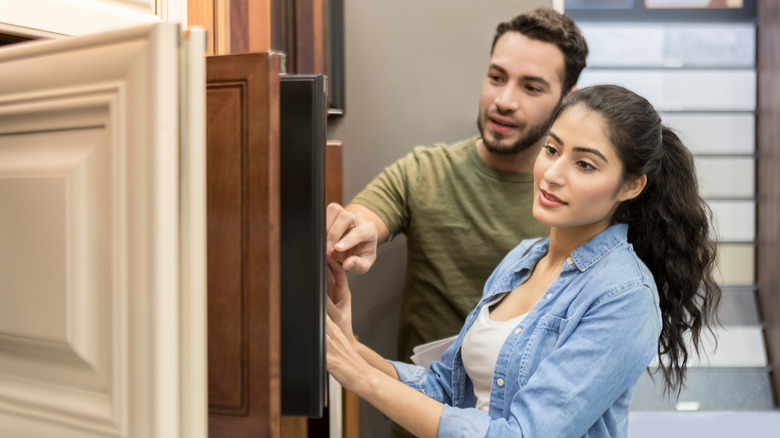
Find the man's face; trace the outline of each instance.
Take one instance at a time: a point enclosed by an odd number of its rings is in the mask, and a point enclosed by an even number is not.
[[[488,151],[498,154],[516,154],[538,143],[546,134],[552,122],[552,114],[561,101],[564,70],[564,55],[554,44],[530,39],[517,32],[507,32],[497,41],[492,54],[488,71],[483,83],[480,99],[478,125],[483,142]]]

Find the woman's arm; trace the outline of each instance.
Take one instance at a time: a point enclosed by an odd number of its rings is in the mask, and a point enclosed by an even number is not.
[[[342,265],[329,253],[326,257],[328,268],[328,281],[327,314],[338,327],[346,340],[357,353],[371,366],[378,369],[397,380],[398,375],[394,367],[386,360],[368,347],[360,343],[354,335],[352,329],[351,304],[351,295],[345,270]]]
[[[351,316],[351,298],[346,273],[340,263],[328,254],[328,313],[326,330],[327,336],[327,366],[330,373],[342,386],[366,400],[387,416],[416,435],[422,437],[436,437],[443,405],[398,380],[398,374],[394,366],[368,347],[358,342],[352,331]]]
[[[392,377],[386,370],[374,367],[355,350],[352,344],[332,320],[327,318],[327,367],[329,372],[342,386],[370,403],[388,417],[418,437],[436,437],[444,405],[406,385],[398,380],[394,367],[374,352],[363,345],[363,349],[370,352],[370,356],[380,358],[381,362],[391,368],[396,377]]]

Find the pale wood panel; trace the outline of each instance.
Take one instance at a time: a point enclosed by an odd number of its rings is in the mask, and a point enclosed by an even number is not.
[[[581,87],[597,84],[615,84],[623,86],[646,98],[660,111],[695,111],[699,110],[734,111],[753,111],[756,107],[756,72],[748,69],[636,70],[600,69],[598,70],[587,70],[583,72],[577,84]],[[718,89],[717,93],[711,92]]]
[[[264,52],[271,50],[272,14],[272,3],[280,0],[188,0],[187,9],[188,24],[192,26],[197,25],[209,30],[209,44],[208,55],[220,55]]]
[[[755,63],[755,26],[751,23],[655,23],[583,22],[579,23],[590,49],[588,60],[588,67],[674,68],[694,66],[699,67],[753,67]]]
[[[696,157],[695,162],[700,183],[700,193],[706,198],[718,197],[723,198],[735,198],[752,199],[755,195],[755,159],[751,157]]]
[[[36,37],[53,37],[81,35],[124,28],[146,23],[165,21],[187,24],[187,0],[96,0],[87,2],[82,0],[26,0],[22,2],[11,0],[0,0],[0,10],[4,11],[0,17],[0,32]]]
[[[205,430],[186,426],[200,422],[206,407],[188,404],[205,398],[205,374],[197,375],[203,361],[196,346],[203,338],[205,289],[186,273],[204,271],[197,254],[181,257],[184,215],[203,213],[189,202],[185,213],[179,196],[182,189],[198,198],[197,182],[181,180],[180,165],[179,147],[197,151],[197,136],[180,137],[187,115],[179,112],[184,87],[179,71],[202,68],[202,62],[188,63],[187,40],[175,25],[163,23],[108,33],[12,47],[0,51],[0,148],[3,197],[23,196],[22,207],[0,216],[3,227],[16,222],[15,234],[26,234],[26,230],[56,234],[49,242],[35,240],[34,234],[10,242],[17,250],[50,254],[27,267],[28,275],[0,285],[0,301],[7,305],[30,285],[48,289],[27,321],[3,328],[0,337],[0,435],[76,437],[89,436],[200,437]],[[50,284],[34,284],[50,267],[60,273],[49,278]],[[204,89],[194,82],[202,73],[186,74],[193,89]],[[51,222],[47,231],[36,224],[42,217]],[[196,222],[187,222],[186,229],[196,234]],[[20,214],[31,216],[24,223]],[[198,252],[197,244],[187,248]]]
[[[716,201],[712,200],[707,202],[712,211],[713,220],[718,239],[725,242],[753,242],[756,238],[756,206],[754,200]]]
[[[182,92],[180,107],[183,113],[181,119],[180,163],[181,181],[180,193],[181,213],[181,290],[198,292],[183,294],[180,305],[185,316],[181,321],[181,330],[188,335],[181,343],[182,357],[188,358],[189,364],[181,371],[181,383],[184,388],[188,388],[182,408],[182,434],[186,437],[206,437],[208,432],[207,421],[207,330],[206,293],[207,289],[206,196],[206,128],[204,123],[206,111],[205,94],[206,75],[205,66],[206,34],[204,29],[191,29],[183,32],[181,52],[181,58],[187,60],[187,65],[180,68],[180,76]]]
[[[214,0],[188,0],[187,5],[187,19],[190,26],[197,26],[201,27],[207,31],[208,42],[207,46],[206,55],[211,55],[215,54],[215,48],[217,45],[217,35],[215,21],[215,15]]]
[[[716,278],[719,284],[723,286],[753,286],[756,282],[756,272],[755,246],[751,244],[724,244],[718,245],[718,260],[716,272]]]
[[[755,130],[756,118],[754,112],[730,113],[668,113],[662,113],[663,122],[677,131],[688,148],[695,154],[718,154],[751,155],[755,153]]]

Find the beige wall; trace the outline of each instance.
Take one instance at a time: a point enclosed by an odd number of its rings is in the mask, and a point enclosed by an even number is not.
[[[344,199],[349,200],[385,167],[412,149],[414,145],[443,141],[450,142],[475,134],[479,93],[489,58],[489,52],[495,26],[520,12],[539,6],[552,6],[552,0],[396,0],[391,2],[345,1],[345,62],[346,90],[345,117],[330,122],[328,138],[342,140],[344,144]],[[367,275],[350,277],[354,296],[354,327],[361,340],[387,357],[394,357],[401,287],[405,260],[404,238],[400,238],[380,248],[377,263]],[[372,438],[388,436],[390,423],[363,401],[360,416],[362,437]]]

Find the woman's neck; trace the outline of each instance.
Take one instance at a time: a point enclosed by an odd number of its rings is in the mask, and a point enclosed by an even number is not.
[[[605,230],[608,226],[602,223],[589,226],[579,227],[563,227],[565,228],[552,227],[550,231],[549,250],[546,257],[551,265],[560,265],[569,257],[571,253],[579,247],[591,241],[596,235]]]

